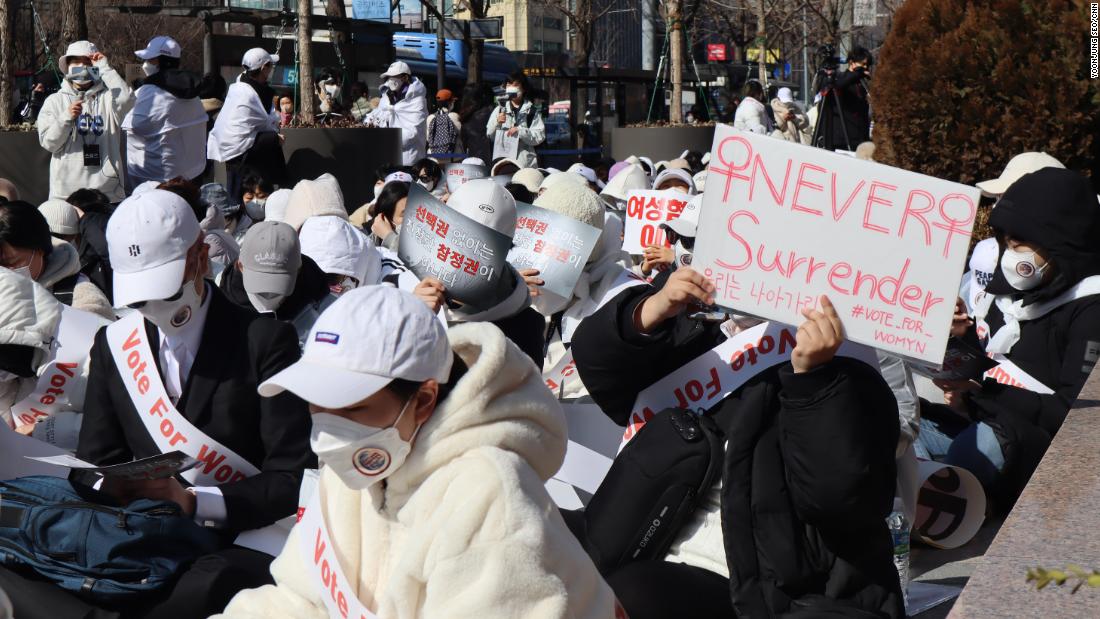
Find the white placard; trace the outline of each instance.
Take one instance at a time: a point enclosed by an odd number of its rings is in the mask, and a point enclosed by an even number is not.
[[[980,528],[985,519],[986,498],[983,488],[974,475],[967,470],[933,461],[920,460],[918,464],[919,491],[913,533],[926,543],[944,549],[956,548],[970,541]]]
[[[665,232],[660,225],[679,217],[689,200],[687,195],[672,191],[637,190],[629,193],[624,214],[624,238],[623,249],[631,254],[641,255],[648,246],[670,247]]]
[[[848,339],[910,359],[939,365],[943,358],[980,192],[971,187],[837,154],[825,150],[736,130],[726,124],[717,126],[694,251],[693,268],[715,281],[717,303],[738,311],[790,324],[802,323],[801,309],[817,307],[819,295],[827,294],[840,313]]]
[[[496,133],[494,141],[493,157],[494,161],[501,158],[505,158],[515,160],[518,158],[519,146],[519,138],[518,133],[513,136],[508,136],[507,131],[503,129],[499,129]]]

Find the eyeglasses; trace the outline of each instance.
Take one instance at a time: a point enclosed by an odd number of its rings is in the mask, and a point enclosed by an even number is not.
[[[670,243],[674,244],[678,242],[686,249],[690,251],[694,249],[695,238],[681,235],[670,229],[667,229],[667,238]]]

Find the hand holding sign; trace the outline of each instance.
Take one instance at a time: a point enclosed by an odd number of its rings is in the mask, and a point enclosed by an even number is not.
[[[966,305],[962,298],[957,298],[950,332],[952,337],[960,338],[964,336],[969,328],[974,325],[974,321],[968,316]]]
[[[663,288],[656,294],[645,300],[635,312],[635,326],[642,333],[648,333],[665,321],[677,315],[691,304],[708,306],[713,304],[715,288],[713,282],[689,267],[682,267],[671,275]]]
[[[807,308],[801,311],[806,319],[798,329],[796,336],[796,345],[792,352],[791,363],[796,374],[807,372],[828,362],[833,359],[844,340],[844,331],[837,311],[826,295],[821,295],[820,300],[822,311]]]
[[[413,291],[414,295],[426,304],[433,313],[438,313],[445,301],[445,295],[446,289],[443,283],[434,277],[428,277],[417,284]]]
[[[522,269],[518,271],[520,275],[524,279],[525,283],[528,287],[531,298],[537,298],[540,294],[540,287],[545,285],[545,281],[539,277],[540,271],[536,269],[532,269]]]

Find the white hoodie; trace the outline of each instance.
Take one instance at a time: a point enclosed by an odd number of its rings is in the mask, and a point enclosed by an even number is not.
[[[77,190],[83,188],[98,189],[116,203],[125,197],[121,152],[122,148],[122,122],[133,103],[132,91],[123,78],[103,58],[94,64],[99,70],[101,79],[84,93],[83,123],[73,119],[69,110],[78,99],[79,93],[68,80],[62,80],[60,90],[46,98],[36,122],[40,145],[52,153],[50,168],[50,198],[64,199]],[[102,166],[84,166],[84,144],[99,146]]]
[[[426,153],[426,121],[427,115],[426,88],[421,80],[413,78],[409,85],[403,98],[392,104],[387,94],[383,93],[378,107],[364,118],[364,123],[378,127],[399,128],[402,133],[402,165],[410,166],[420,159],[424,158]]]
[[[207,115],[199,98],[186,99],[181,98],[153,84],[145,84],[137,90],[134,107],[124,120],[123,127],[127,132],[127,169],[132,187],[149,180],[163,181],[178,177],[194,179],[202,175],[206,165]]]
[[[450,344],[470,369],[419,432],[407,461],[384,482],[362,492],[348,489],[335,475],[322,470],[319,490],[328,530],[343,570],[361,602],[382,619],[436,619],[446,617],[489,619],[614,618],[615,597],[568,528],[542,486],[560,466],[565,453],[566,431],[564,417],[532,362],[490,324],[469,324],[450,329]],[[328,619],[320,590],[309,580],[307,558],[302,555],[296,526],[271,570],[277,584],[238,593],[219,617],[241,619],[281,617]]]
[[[257,133],[279,131],[279,117],[277,112],[271,109],[272,102],[262,102],[254,88],[238,76],[237,81],[229,86],[223,106],[207,139],[207,157],[212,160],[226,162],[247,152],[253,146]]]

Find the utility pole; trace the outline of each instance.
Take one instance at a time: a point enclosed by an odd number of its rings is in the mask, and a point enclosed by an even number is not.
[[[809,66],[808,41],[808,33],[806,15],[806,8],[803,4],[802,11],[802,35],[803,85],[802,91],[804,103],[804,109],[808,109],[812,98],[810,94]]]
[[[10,0],[0,0],[0,76],[4,77],[0,81],[0,127],[7,127],[11,119],[11,112],[13,107],[12,94],[12,72],[13,49],[12,36],[13,36],[11,7]]]
[[[681,0],[668,0],[668,18],[670,31],[669,36],[669,49],[670,79],[672,86],[670,113],[670,122],[674,124],[682,123],[683,119],[682,84],[682,68],[683,32],[681,20]]]
[[[444,33],[444,0],[438,0],[438,5],[439,17],[437,18],[436,39],[437,52],[436,67],[437,91],[445,88],[445,63],[446,43]]]

